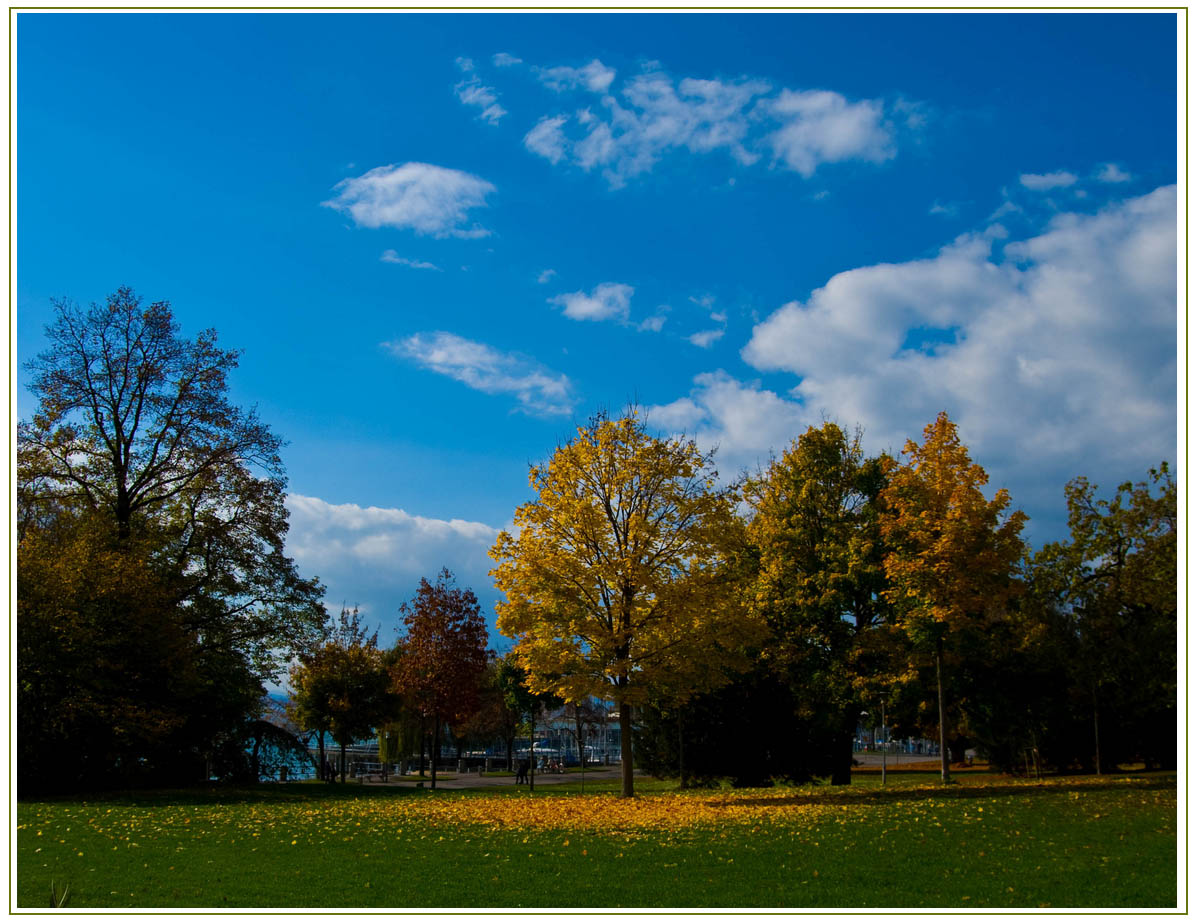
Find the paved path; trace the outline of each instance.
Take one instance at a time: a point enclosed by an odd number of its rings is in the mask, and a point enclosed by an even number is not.
[[[474,789],[485,789],[499,787],[516,787],[514,775],[499,777],[486,777],[473,773],[437,778],[437,789],[453,790]],[[581,775],[578,771],[562,774],[535,772],[535,787],[581,781]],[[619,766],[603,767],[585,771],[585,781],[604,780],[618,780],[621,776],[621,770]],[[405,775],[404,780],[386,782],[385,787],[415,787],[418,783],[418,775]],[[430,772],[424,776],[423,787],[430,788]],[[382,782],[365,782],[370,786],[379,786]],[[641,772],[635,771],[636,776],[641,778]]]

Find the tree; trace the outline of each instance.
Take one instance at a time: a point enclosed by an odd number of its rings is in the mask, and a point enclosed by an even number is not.
[[[818,429],[811,427],[759,478],[749,481],[746,494],[754,512],[749,528],[750,539],[759,552],[758,573],[751,601],[772,632],[764,653],[766,664],[784,678],[797,697],[809,699],[806,709],[828,716],[832,741],[831,779],[834,784],[849,784],[855,726],[863,705],[859,695],[869,676],[867,643],[871,632],[883,623],[887,613],[878,499],[885,482],[886,458],[865,459],[859,432],[850,438],[834,423],[826,422]]]
[[[264,681],[276,679],[282,663],[316,638],[324,616],[319,581],[302,579],[282,548],[287,525],[284,473],[277,439],[252,411],[244,411],[227,400],[227,376],[237,366],[237,353],[220,349],[210,329],[193,340],[182,338],[166,301],[145,306],[130,289],[124,288],[85,311],[66,301],[55,302],[56,318],[46,329],[50,347],[27,364],[38,407],[33,418],[18,424],[18,570],[35,564],[37,557],[65,534],[88,532],[111,574],[140,568],[152,606],[102,593],[109,576],[90,575],[98,593],[90,598],[86,583],[71,594],[77,613],[105,608],[107,630],[127,632],[151,629],[146,617],[187,649],[175,665],[206,692],[179,701],[181,723],[191,728],[184,751],[210,752],[232,729],[229,724],[255,717]],[[42,637],[49,642],[27,646],[18,664],[28,709],[47,711],[63,706],[61,699],[34,697],[51,690],[31,678],[51,674],[60,658],[71,655],[101,657],[100,651],[68,653],[61,637]],[[19,615],[31,626],[53,616],[53,602],[33,592]],[[130,677],[146,668],[132,652],[128,661],[103,660],[116,677],[126,668]]]
[[[440,572],[434,585],[422,578],[413,600],[401,606],[406,633],[402,641],[405,651],[397,666],[396,681],[408,694],[418,712],[433,722],[432,766],[431,785],[435,790],[442,725],[447,721],[464,720],[475,707],[479,687],[486,665],[488,636],[478,602],[472,590],[458,588],[450,571],[446,568]]]
[[[237,366],[238,352],[219,349],[212,329],[192,341],[181,337],[167,301],[145,306],[129,288],[121,288],[102,304],[83,311],[68,301],[56,302],[56,319],[46,330],[51,346],[26,365],[33,375],[30,389],[40,402],[33,420],[19,423],[18,443],[25,523],[42,520],[47,512],[68,506],[107,516],[119,540],[149,534],[157,545],[153,561],[182,610],[185,626],[204,639],[244,655],[263,679],[273,678],[286,653],[315,637],[324,618],[318,581],[301,579],[282,549],[287,526],[284,471],[279,454],[281,443],[255,415],[228,402],[227,375]]]
[[[1005,489],[998,490],[989,502],[980,491],[989,479],[982,467],[973,463],[954,426],[944,411],[924,431],[923,445],[909,439],[904,450],[905,462],[892,470],[881,498],[886,507],[881,520],[882,536],[889,546],[883,563],[890,586],[884,593],[895,608],[899,625],[917,647],[933,649],[936,676],[942,779],[949,780],[948,733],[942,675],[943,652],[951,635],[986,618],[1000,615],[1014,588],[1013,571],[1024,550],[1019,535],[1027,516],[1019,510],[1005,515],[1011,499]]]
[[[338,618],[332,623],[325,642],[313,651],[302,656],[291,669],[292,713],[296,722],[319,733],[321,769],[323,764],[323,733],[328,731],[340,748],[339,771],[342,781],[346,778],[346,747],[359,739],[370,736],[392,717],[397,707],[397,697],[392,690],[391,677],[377,644],[377,633],[369,634],[361,623],[358,610],[342,609]]]
[[[1073,648],[1070,670],[1089,716],[1094,769],[1132,758],[1168,764],[1176,762],[1177,642],[1177,490],[1166,463],[1149,471],[1149,481],[1120,483],[1111,499],[1097,499],[1098,487],[1081,476],[1066,486],[1070,540],[1046,545],[1033,559],[1034,584],[1064,622]]]
[[[514,725],[508,728],[511,735],[507,738],[508,770],[513,770],[513,743],[520,730],[525,730],[528,735],[530,772],[529,779],[530,790],[534,791],[535,760],[534,756],[536,724],[541,717],[564,703],[562,699],[548,691],[535,692],[531,690],[527,672],[521,665],[516,651],[511,650],[502,658],[497,679],[501,690],[507,713],[513,717]]]
[[[741,548],[742,527],[735,514],[736,490],[718,485],[711,454],[701,452],[692,440],[652,438],[634,411],[616,420],[598,414],[544,465],[530,468],[530,483],[538,498],[517,508],[514,518],[518,536],[503,531],[490,553],[497,565],[491,572],[506,600],[497,605],[499,630],[518,641],[515,653],[527,672],[532,692],[548,691],[573,702],[592,696],[616,702],[622,733],[622,794],[632,796],[632,708],[646,701],[653,688],[666,687],[678,696],[717,684],[737,661],[736,654],[757,625],[740,603],[738,587],[729,576],[731,559]]]

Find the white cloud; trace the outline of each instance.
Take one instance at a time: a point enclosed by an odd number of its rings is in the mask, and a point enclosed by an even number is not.
[[[320,204],[350,215],[357,225],[370,228],[391,227],[413,230],[417,233],[439,237],[480,237],[490,233],[479,226],[463,227],[470,209],[486,206],[486,197],[495,191],[495,187],[484,179],[465,172],[424,163],[410,163],[377,167],[358,177],[343,180],[335,186],[336,197]]]
[[[1057,188],[1064,188],[1074,185],[1078,178],[1075,174],[1065,171],[1056,171],[1051,173],[1041,174],[1033,174],[1029,173],[1021,174],[1019,178],[1021,185],[1033,191],[1045,191]]]
[[[556,164],[565,157],[569,143],[561,128],[568,120],[566,116],[544,117],[524,136],[524,145],[530,151],[548,159],[551,163]]]
[[[479,108],[482,110],[478,117],[490,124],[497,125],[501,118],[508,113],[498,102],[497,92],[494,88],[483,85],[478,77],[474,76],[460,82],[454,87],[454,91],[463,104]]]
[[[688,341],[694,345],[703,348],[708,348],[715,342],[721,338],[725,333],[725,329],[710,329],[692,334],[688,337]]]
[[[767,81],[744,78],[738,80],[675,78],[650,63],[643,72],[626,81],[617,96],[610,90],[615,73],[596,61],[584,68],[541,68],[540,79],[557,92],[582,86],[600,95],[600,108],[586,107],[572,114],[545,115],[523,140],[527,149],[556,163],[568,160],[586,171],[600,170],[612,187],[624,185],[630,178],[648,172],[668,152],[681,149],[694,153],[724,152],[741,165],[751,165],[769,150],[775,162],[809,177],[822,164],[858,159],[877,163],[896,155],[893,130],[881,100],[851,101],[832,91],[796,91],[785,89],[772,96],[773,88]],[[895,121],[900,121],[897,104],[909,106],[899,99],[892,107]]]
[[[667,319],[666,314],[666,308],[662,308],[660,312],[643,320],[637,325],[637,329],[641,331],[654,332],[659,332],[665,324]]]
[[[777,159],[806,178],[810,177],[821,164],[856,159],[878,163],[896,156],[892,136],[883,119],[883,104],[877,100],[864,100],[852,103],[839,93],[824,90],[794,91],[785,89],[767,105],[768,110],[782,125],[767,140]]]
[[[539,273],[537,279],[537,283],[542,285],[547,283],[557,275],[556,269],[546,269]]]
[[[977,460],[988,468],[994,486],[1008,485],[1019,503],[1041,502],[1055,515],[1062,509],[1061,484],[1081,473],[1108,484],[1136,476],[1176,452],[1176,246],[1176,190],[1173,186],[1108,206],[1094,215],[1059,214],[1038,235],[999,246],[995,235],[964,235],[927,260],[867,266],[836,274],[804,302],[787,303],[756,327],[742,357],[758,369],[790,372],[801,378],[791,392],[808,410],[801,422],[816,424],[825,412],[848,424],[862,423],[873,447],[899,449],[941,410],[949,411]]]
[[[576,320],[592,320],[596,321],[614,319],[623,322],[628,321],[630,308],[630,299],[634,291],[633,287],[625,284],[608,282],[599,284],[588,294],[582,291],[562,294],[549,299],[549,303],[561,306],[566,317]]]
[[[956,203],[949,203],[943,204],[937,201],[935,201],[929,210],[930,214],[942,215],[946,217],[956,217],[959,212],[959,205]]]
[[[802,405],[760,387],[757,382],[743,384],[722,370],[697,375],[690,395],[664,405],[648,407],[647,413],[650,424],[673,431],[684,432],[697,440],[704,449],[717,448],[718,467],[723,475],[730,475],[766,462],[769,453],[781,450],[804,429],[806,414]]]
[[[330,611],[338,611],[341,605],[359,605],[369,624],[376,625],[379,619],[389,628],[398,624],[398,605],[412,597],[421,577],[432,578],[445,565],[456,574],[458,585],[472,587],[480,598],[488,595],[490,562],[486,553],[496,539],[498,529],[483,523],[459,519],[438,519],[409,514],[402,509],[329,503],[319,498],[293,494],[286,498],[290,524],[285,547],[304,574],[318,575],[327,587],[325,599]],[[393,640],[388,629],[379,640],[388,644]]]
[[[524,412],[536,415],[558,415],[570,413],[576,401],[571,383],[566,375],[550,371],[530,358],[512,353],[504,353],[486,344],[466,339],[448,332],[417,333],[402,340],[383,344],[396,356],[412,360],[423,367],[461,382],[474,389],[489,394],[513,394]]]
[[[475,65],[472,59],[467,57],[456,57],[455,62],[459,69],[463,72],[469,73],[475,71]]]
[[[500,52],[492,56],[492,63],[498,67],[511,67],[523,63],[522,59],[505,52]]]
[[[605,93],[616,76],[616,71],[602,64],[599,60],[595,59],[583,67],[577,68],[564,66],[537,69],[540,80],[550,89],[556,92],[560,92],[580,87],[595,93]]]
[[[380,260],[384,262],[394,264],[406,266],[412,268],[438,271],[442,271],[439,267],[429,262],[411,259],[400,256],[394,249],[387,249],[381,255]]]
[[[1096,176],[1097,181],[1104,183],[1121,183],[1131,181],[1133,177],[1129,173],[1124,171],[1116,163],[1106,163],[1101,166]]]

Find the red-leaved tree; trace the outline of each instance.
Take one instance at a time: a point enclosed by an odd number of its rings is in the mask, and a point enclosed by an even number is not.
[[[434,585],[422,578],[414,599],[402,605],[406,635],[403,641],[405,653],[398,662],[396,680],[422,717],[432,722],[433,731],[431,788],[436,788],[436,763],[443,723],[466,719],[476,707],[479,686],[485,670],[488,635],[476,596],[471,590],[458,588],[451,572],[446,568],[441,570]]]

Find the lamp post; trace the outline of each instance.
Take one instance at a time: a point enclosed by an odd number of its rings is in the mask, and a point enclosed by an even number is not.
[[[882,757],[882,765],[881,784],[886,785],[886,759],[888,739],[888,735],[886,725],[886,713],[885,709],[886,701],[882,696],[881,701],[881,722],[883,742]]]

